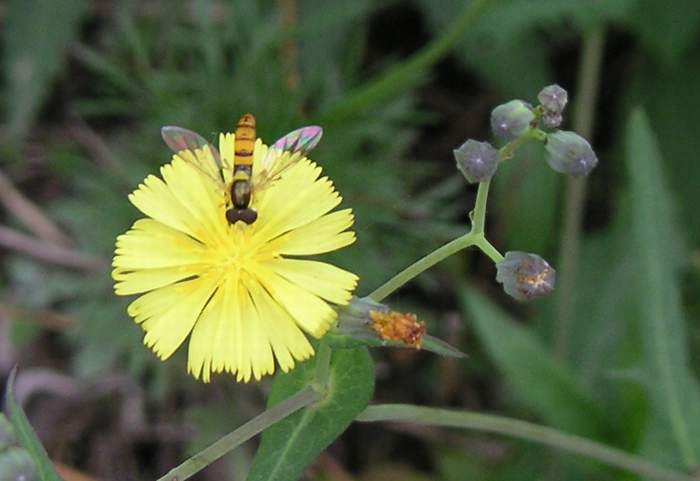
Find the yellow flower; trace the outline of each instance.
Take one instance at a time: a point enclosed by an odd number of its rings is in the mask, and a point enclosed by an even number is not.
[[[193,152],[182,151],[160,169],[162,179],[151,174],[128,198],[147,217],[136,221],[128,232],[117,237],[113,275],[116,293],[120,295],[143,294],[129,305],[128,312],[145,331],[144,343],[163,360],[169,358],[189,335],[188,372],[208,383],[211,373],[230,372],[240,381],[257,380],[275,370],[275,358],[283,372],[293,368],[295,362],[309,358],[314,352],[304,332],[316,338],[323,337],[338,315],[330,304],[347,305],[358,279],[354,274],[323,262],[297,258],[336,250],[355,242],[355,233],[349,230],[354,220],[351,209],[331,212],[342,200],[329,179],[320,175],[322,169],[305,157],[287,169],[265,190],[255,191],[256,173],[268,150],[258,138],[254,149],[253,172],[254,196],[250,206],[258,212],[258,220],[249,226],[240,221],[231,226],[226,219],[234,151],[234,134],[220,134],[219,143],[223,166],[220,173],[208,147]],[[276,162],[286,162],[291,154],[279,152]],[[215,180],[217,175],[223,175],[226,188]]]

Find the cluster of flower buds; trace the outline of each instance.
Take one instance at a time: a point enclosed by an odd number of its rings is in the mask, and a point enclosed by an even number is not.
[[[517,150],[525,141],[534,140],[545,143],[544,159],[551,168],[557,172],[576,177],[587,176],[598,163],[597,157],[587,140],[574,132],[559,130],[568,101],[567,91],[558,85],[554,84],[543,88],[537,96],[538,104],[534,106],[522,100],[512,100],[496,107],[491,113],[490,122],[493,135],[506,144],[497,150],[492,144],[469,139],[453,152],[458,169],[470,183],[488,182],[495,174],[500,163],[512,158]],[[498,262],[496,280],[503,285],[504,291],[517,300],[524,301],[542,297],[553,290],[555,281],[555,270],[543,259],[535,254],[520,252],[508,252],[502,261]]]
[[[39,479],[37,475],[36,468],[32,459],[28,452],[19,446],[15,438],[12,426],[2,414],[0,414],[0,480],[14,480],[33,481]]]
[[[568,94],[560,85],[553,84],[542,89],[538,95],[538,99],[542,110],[542,126],[549,129],[552,129],[560,126],[563,120],[563,112],[568,102]]]
[[[477,183],[488,181],[495,173],[499,163],[511,157],[514,151],[525,139],[537,139],[546,143],[545,160],[552,169],[558,172],[577,177],[587,175],[598,163],[597,157],[590,145],[583,137],[571,131],[553,130],[560,126],[563,120],[563,113],[568,101],[567,91],[555,84],[543,88],[538,95],[539,105],[535,106],[521,100],[512,100],[493,109],[490,120],[492,131],[495,137],[508,143],[499,151],[488,143],[469,139],[453,153],[458,167],[469,183]]]

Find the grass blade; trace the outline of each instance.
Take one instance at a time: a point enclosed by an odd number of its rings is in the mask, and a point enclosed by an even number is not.
[[[647,383],[653,409],[650,426],[658,426],[659,417],[670,430],[671,441],[684,466],[690,468],[697,466],[700,446],[700,393],[697,382],[690,370],[688,360],[686,327],[681,308],[679,286],[675,271],[679,267],[677,246],[680,235],[674,225],[670,194],[666,186],[661,168],[663,164],[657,142],[645,113],[640,108],[631,114],[626,131],[626,160],[630,178],[631,195],[635,203],[636,212],[633,221],[634,241],[632,247],[639,266],[638,279],[641,330],[648,378],[654,381]],[[669,435],[650,427],[647,443],[651,455],[660,456],[660,448],[668,449],[669,445],[658,437]]]
[[[41,481],[63,481],[54,469],[53,465],[39,439],[33,430],[24,412],[14,398],[14,384],[16,376],[16,367],[11,373],[7,383],[5,398],[5,406],[6,414],[14,429],[14,433],[18,443],[27,450],[35,464]]]

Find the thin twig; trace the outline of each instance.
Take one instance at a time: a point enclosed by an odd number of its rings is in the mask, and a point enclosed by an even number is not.
[[[252,419],[173,469],[157,481],[184,481],[203,469],[210,464],[220,458],[262,431],[304,407],[309,405],[321,399],[322,395],[311,387],[307,387],[296,394],[284,400]]]
[[[357,87],[332,106],[318,118],[320,124],[331,124],[349,116],[366,114],[374,108],[405,92],[425,77],[431,67],[444,58],[463,36],[477,21],[486,10],[491,0],[475,0],[465,3],[465,7],[446,28],[442,30],[440,35],[406,60],[385,70],[380,74]]]
[[[585,206],[586,178],[568,178],[566,187],[565,204],[563,214],[563,226],[560,241],[560,253],[558,265],[557,299],[556,310],[557,327],[555,352],[561,358],[566,357],[569,349],[570,324],[573,313],[574,294],[580,249],[581,225]],[[604,31],[600,28],[596,28],[585,37],[579,69],[573,120],[573,129],[584,137],[590,139],[593,132],[593,122],[598,95],[604,42]]]
[[[287,35],[281,46],[282,50],[282,57],[286,81],[288,87],[292,92],[297,89],[300,82],[300,75],[298,61],[298,48],[296,38],[291,35]],[[296,30],[298,21],[297,14],[297,4],[296,0],[279,0],[279,8],[281,12],[281,19],[283,27],[286,31],[291,32]]]
[[[32,237],[5,226],[0,226],[0,247],[4,247],[30,256],[41,261],[69,268],[80,270],[93,271],[106,270],[110,264],[107,260],[92,256],[42,240]]]
[[[57,245],[66,247],[72,245],[70,237],[66,234],[52,221],[31,201],[26,197],[16,188],[8,177],[0,169],[0,201],[10,213],[20,221],[24,226],[38,237],[43,240]]]
[[[371,405],[355,419],[362,422],[390,421],[407,422],[420,425],[442,426],[494,433],[538,443],[583,456],[636,474],[643,477],[660,481],[696,481],[687,474],[659,466],[640,457],[586,438],[561,432],[555,429],[507,417],[464,411],[458,411],[400,404]]]
[[[99,134],[81,117],[76,114],[71,115],[72,121],[68,126],[68,131],[75,141],[84,148],[99,167],[106,171],[119,176],[120,178],[124,176],[124,170],[122,164],[116,160],[109,147]]]
[[[69,327],[76,324],[76,320],[66,315],[50,310],[35,310],[9,303],[5,301],[0,301],[0,312],[4,312],[5,314],[13,319],[21,320],[23,322],[32,323],[40,326],[45,329],[58,332],[63,331]]]

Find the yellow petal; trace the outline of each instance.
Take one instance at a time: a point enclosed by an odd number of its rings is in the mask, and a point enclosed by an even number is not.
[[[115,268],[112,272],[112,276],[117,282],[115,285],[115,293],[118,295],[129,295],[142,293],[172,284],[187,278],[200,275],[208,269],[206,266],[194,264],[184,266],[150,269],[131,270],[124,268]]]
[[[152,349],[163,360],[171,356],[191,332],[204,307],[218,286],[219,277],[213,274],[192,280],[182,282],[167,287],[152,291],[138,299],[130,307],[130,313],[139,321],[146,332],[144,343]]]
[[[257,206],[259,221],[253,225],[253,230],[256,241],[260,244],[264,243],[284,233],[309,223],[328,212],[339,204],[343,198],[334,190],[332,182],[326,178],[317,179],[322,169],[307,161],[302,161],[290,168],[287,172],[266,194],[261,205]]]
[[[270,247],[274,246],[276,252],[286,255],[314,255],[333,251],[351,244],[356,240],[355,233],[344,230],[352,226],[354,218],[350,209],[344,209],[321,217],[304,226],[291,231],[270,242]]]
[[[300,327],[313,336],[318,338],[324,335],[337,315],[335,311],[322,299],[306,290],[294,284],[262,265],[255,265],[254,273],[264,287],[271,295],[295,320]]]
[[[264,265],[293,283],[326,300],[341,305],[346,305],[352,296],[352,291],[356,287],[358,278],[356,275],[327,263],[307,260],[277,258],[267,261]]]
[[[160,268],[196,264],[207,264],[217,259],[207,247],[186,234],[151,219],[141,219],[136,221],[130,230],[125,234],[118,236],[116,244],[115,256],[112,266],[130,269]]]
[[[182,207],[181,216],[187,218],[194,232],[194,237],[204,242],[209,242],[212,237],[225,235],[228,230],[222,220],[224,213],[225,193],[223,189],[217,190],[207,178],[189,163],[177,156],[172,163],[164,165],[161,169],[161,174],[172,194],[179,202]]]
[[[298,326],[290,316],[269,294],[266,290],[256,283],[251,290],[251,296],[259,312],[262,327],[267,334],[276,359],[284,373],[294,367],[296,360],[305,360],[313,354],[313,348]]]
[[[253,280],[248,276],[244,276],[242,279],[244,287],[247,292],[242,298],[242,314],[241,319],[247,329],[246,339],[244,341],[249,346],[250,360],[253,375],[257,381],[263,376],[274,372],[274,360],[269,337],[270,331],[265,329],[268,321],[263,319],[259,310],[252,298],[252,294],[251,289],[257,289],[257,281]]]
[[[194,326],[189,343],[188,356],[188,370],[197,380],[201,375],[203,382],[209,382],[211,372],[221,371],[226,363],[224,359],[227,353],[225,347],[227,343],[232,342],[231,335],[231,328],[232,320],[238,316],[238,310],[227,311],[226,307],[231,306],[225,299],[232,296],[226,285],[222,285],[214,294]]]

